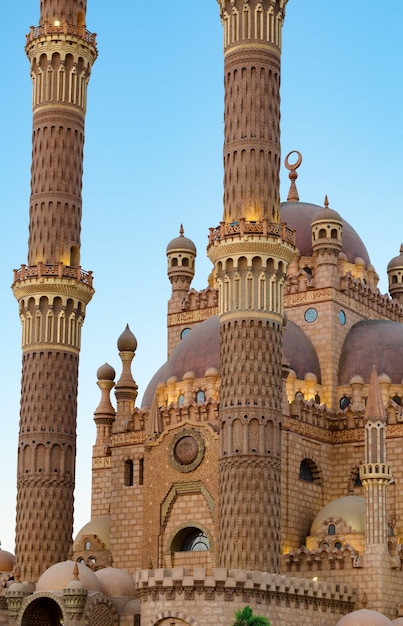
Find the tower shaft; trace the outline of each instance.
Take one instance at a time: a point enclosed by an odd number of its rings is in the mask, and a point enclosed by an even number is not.
[[[93,294],[91,273],[83,270],[80,265],[81,196],[86,95],[92,65],[97,56],[95,38],[85,27],[85,3],[78,0],[42,0],[40,6],[40,25],[29,30],[26,46],[33,87],[33,138],[28,256],[28,263],[14,272],[13,292],[19,303],[19,311],[22,324],[22,348],[23,354],[17,492],[16,556],[24,580],[35,581],[45,569],[54,563],[67,558],[72,538],[76,443],[77,388],[81,329],[85,315],[85,309]]]
[[[279,120],[280,99],[279,94],[281,38],[285,1],[220,0],[221,16],[224,29],[225,75],[224,210],[223,220],[219,227],[210,230],[208,254],[215,267],[215,280],[219,291],[221,385],[220,390],[220,508],[219,567],[279,572],[280,553],[281,413],[282,381],[281,372],[284,311],[283,287],[287,266],[294,254],[294,233],[281,224],[279,218],[279,173],[280,151]]]
[[[224,149],[224,222],[231,223],[244,217],[251,222],[265,218],[272,222],[279,221],[280,118],[280,66],[281,36],[286,0],[219,0],[224,31],[225,138]]]

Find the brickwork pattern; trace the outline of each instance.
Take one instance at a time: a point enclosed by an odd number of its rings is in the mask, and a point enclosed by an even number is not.
[[[280,487],[281,479],[278,459],[259,457],[220,459],[220,566],[241,569],[248,567],[261,571],[279,572],[280,538]]]
[[[257,319],[235,319],[221,324],[221,356],[220,360],[221,370],[221,382],[220,395],[221,415],[225,415],[231,412],[236,397],[236,404],[244,407],[251,406],[257,406],[269,408],[276,412],[281,411],[281,358],[281,329],[273,327],[270,322]]]
[[[80,20],[84,18],[86,10],[86,0],[40,0],[40,23],[42,24],[46,22],[53,23],[56,18],[61,22],[66,21],[71,24],[75,24],[80,25]]]
[[[219,563],[221,567],[259,569],[263,571],[278,571],[280,550],[280,456],[281,452],[280,435],[281,403],[281,331],[265,320],[233,320],[221,324],[221,365],[220,412],[221,434],[220,473],[220,524]]]
[[[144,454],[144,448],[142,444],[135,445],[115,445],[112,451],[113,461],[111,472],[111,487],[110,510],[111,518],[110,543],[114,566],[132,572],[141,566],[143,528],[142,527],[143,515],[143,488],[142,477],[140,473],[141,462]],[[133,484],[125,484],[125,463],[128,459],[133,461]]]
[[[33,144],[33,158],[31,176],[31,192],[29,250],[28,264],[33,266],[40,262],[51,264],[63,262],[69,265],[79,265],[79,259],[71,259],[71,247],[76,246],[78,250],[80,245],[81,203],[81,186],[84,134],[82,113],[78,115],[73,112],[65,112],[61,118],[59,110],[52,115],[47,111],[37,113],[34,117]]]
[[[74,354],[49,352],[31,352],[24,355],[23,366],[19,447],[16,551],[20,568],[27,580],[35,580],[49,565],[66,558],[71,544],[73,517],[73,497],[75,470],[77,377],[78,359]],[[57,520],[56,526],[51,520]]]
[[[144,512],[142,528],[142,557],[143,567],[148,567],[151,562],[153,567],[161,567],[164,558],[160,545],[167,546],[175,534],[175,523],[178,532],[186,524],[194,525],[198,513],[202,514],[203,524],[211,535],[213,545],[217,545],[218,529],[218,521],[217,516],[211,507],[211,503],[218,503],[218,478],[217,463],[219,451],[218,435],[208,423],[182,422],[181,424],[169,427],[159,438],[146,444],[144,459]],[[204,440],[205,451],[202,462],[190,473],[183,473],[170,463],[168,453],[173,438],[185,427],[187,434],[193,427]],[[185,485],[185,492],[180,490]]]

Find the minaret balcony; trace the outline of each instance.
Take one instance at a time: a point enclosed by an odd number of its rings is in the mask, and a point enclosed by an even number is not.
[[[237,237],[260,235],[264,237],[274,237],[286,242],[294,246],[296,237],[295,230],[290,228],[285,224],[271,223],[266,219],[259,221],[248,221],[244,218],[240,218],[240,220],[232,223],[221,222],[219,226],[215,228],[210,228],[208,248],[220,241]]]
[[[390,482],[393,477],[391,467],[388,463],[369,463],[361,466],[360,469],[360,477],[361,481],[369,480],[374,479],[380,479],[384,481]]]
[[[92,271],[83,270],[80,266],[76,267],[67,266],[62,263],[52,265],[48,265],[43,263],[39,263],[33,266],[22,265],[20,269],[14,271],[14,276],[13,287],[16,283],[30,279],[38,279],[50,277],[61,279],[73,279],[78,282],[86,285],[92,289],[93,275]]]
[[[85,28],[85,26],[80,26],[66,23],[68,22],[51,24],[47,22],[37,27],[31,26],[30,31],[26,36],[26,45],[37,39],[51,35],[72,35],[80,38],[84,40],[89,44],[95,47],[96,45],[96,34],[92,33]]]

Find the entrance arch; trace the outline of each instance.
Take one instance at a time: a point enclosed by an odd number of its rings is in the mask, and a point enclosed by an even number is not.
[[[186,611],[175,609],[166,609],[161,611],[156,615],[155,619],[150,622],[153,626],[172,626],[173,624],[176,626],[203,626],[193,617],[186,613]]]
[[[26,608],[23,614],[21,622],[21,626],[56,626],[64,624],[64,617],[60,606],[56,601],[48,597],[42,597],[34,599]]]

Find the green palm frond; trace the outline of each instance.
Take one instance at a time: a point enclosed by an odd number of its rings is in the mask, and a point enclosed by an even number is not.
[[[235,620],[231,626],[270,626],[270,623],[268,619],[262,616],[254,615],[252,609],[248,606],[243,607],[245,608],[235,611]]]

